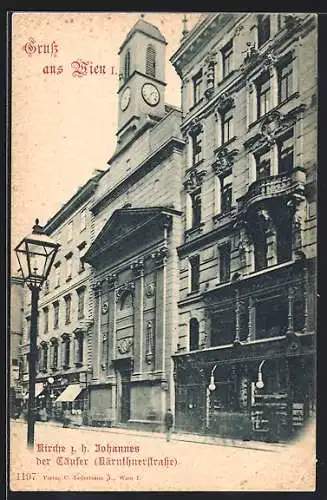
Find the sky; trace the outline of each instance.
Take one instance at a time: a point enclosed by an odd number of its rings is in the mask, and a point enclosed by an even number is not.
[[[117,94],[119,61],[118,50],[127,33],[139,18],[141,13],[102,12],[98,13],[46,12],[19,12],[12,16],[12,63],[11,196],[11,248],[15,247],[24,236],[29,233],[37,216],[42,225],[59,210],[62,205],[89,179],[95,169],[105,170],[116,145],[116,128],[118,108]],[[169,59],[179,46],[183,27],[182,20],[184,13],[144,13],[145,20],[156,25],[164,35],[168,43],[166,50],[166,102],[180,107],[180,80]],[[72,64],[79,59],[105,67],[105,72],[74,78]],[[201,13],[186,13],[190,30],[200,17]],[[15,256],[12,260],[12,273],[19,269]],[[53,73],[49,73],[49,66],[54,66]]]

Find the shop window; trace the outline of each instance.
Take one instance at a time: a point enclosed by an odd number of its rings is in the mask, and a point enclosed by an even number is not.
[[[59,327],[59,302],[57,301],[53,303],[54,321],[53,326],[54,324],[54,329],[60,328]]]
[[[257,180],[265,179],[271,175],[271,154],[269,149],[267,148],[255,154],[256,168],[256,176]]]
[[[278,102],[280,103],[286,100],[292,95],[293,91],[293,65],[292,56],[290,53],[283,61],[279,66],[278,71]]]
[[[81,288],[77,290],[78,300],[78,315],[77,313],[78,319],[80,319],[84,318],[85,310],[85,287],[81,287]]]
[[[256,82],[257,98],[257,119],[263,116],[270,111],[271,107],[271,90],[270,75],[268,71],[265,71]]]
[[[221,143],[222,145],[227,143],[232,139],[234,135],[233,128],[233,109],[230,109],[225,112],[221,114]]]
[[[196,255],[190,258],[190,292],[194,292],[199,290],[200,270],[200,256]]]
[[[201,190],[196,190],[196,191],[190,194],[191,199],[192,215],[192,227],[197,227],[200,225],[201,221],[201,203],[202,205],[201,198]]]
[[[257,303],[255,308],[256,310],[256,339],[269,338],[284,335],[286,332],[288,324],[288,303],[287,296],[280,296],[258,302]]]
[[[217,346],[229,344],[233,343],[235,336],[235,309],[234,305],[231,305],[230,309],[226,309],[217,313],[212,316],[211,326],[211,346]]]
[[[146,52],[146,75],[153,77],[157,76],[156,75],[156,53],[154,48],[152,45],[148,45]]]
[[[294,140],[293,131],[292,129],[286,133],[278,142],[278,170],[279,174],[291,174],[293,169],[294,163]]]
[[[231,247],[230,242],[226,243],[226,244],[219,246],[219,279],[220,283],[224,283],[229,281],[230,279],[230,271],[231,251]]]
[[[202,72],[202,68],[193,78],[193,93],[194,105],[198,103],[200,100],[202,96],[202,77],[203,79]]]
[[[190,321],[189,326],[190,346],[190,351],[193,351],[199,349],[199,323],[197,319],[193,317]]]
[[[192,135],[192,165],[194,166],[198,164],[202,159],[202,133],[200,130],[199,132]]]
[[[261,15],[258,15],[258,47],[262,46],[262,45],[270,39],[271,30],[270,23],[270,15],[263,14],[259,14]]]
[[[130,67],[131,59],[130,52],[128,51],[125,56],[124,65],[124,81],[125,83],[128,79],[130,74]]]
[[[69,293],[68,295],[64,297],[65,303],[65,324],[69,324],[71,321],[71,296]]]
[[[231,73],[232,69],[233,48],[233,42],[232,40],[226,44],[221,51],[222,55],[222,72],[223,78],[224,78]]]
[[[232,175],[231,173],[220,177],[221,189],[220,199],[221,201],[221,213],[228,213],[231,211],[232,203]]]

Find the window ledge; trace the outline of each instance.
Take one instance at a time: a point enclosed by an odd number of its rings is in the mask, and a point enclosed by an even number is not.
[[[72,280],[72,276],[66,278],[66,282],[68,282]]]
[[[193,104],[191,108],[189,108],[189,112],[191,112],[200,104],[204,101],[204,99],[202,96],[198,101]]]
[[[71,320],[66,320],[65,323],[65,325],[69,325],[71,322]]]
[[[83,362],[75,362],[75,366],[78,367],[79,367],[83,366]]]
[[[80,274],[84,272],[85,271],[85,267],[84,269],[80,269],[78,272],[78,274]]]
[[[200,224],[189,229],[185,231],[185,236],[187,239],[187,237],[192,235],[197,234],[203,231],[204,222],[201,222]]]
[[[200,296],[200,289],[196,290],[195,290],[187,293],[187,297],[194,297],[198,295]]]
[[[224,143],[219,146],[213,151],[215,155],[220,151],[227,147],[237,139],[237,137],[235,134],[233,137]]]
[[[259,123],[272,112],[277,110],[286,104],[294,99],[298,98],[301,94],[297,91],[293,93],[288,97],[288,98],[279,103],[274,107],[270,109],[267,113],[261,116],[254,121],[248,125],[248,130],[252,129],[254,127]]]
[[[236,73],[236,69],[233,69],[218,82],[217,85],[219,87],[225,83],[230,77]]]
[[[57,284],[57,286],[56,284],[54,288],[56,289],[60,288],[60,284]]]
[[[215,223],[217,223],[224,219],[231,218],[235,215],[236,211],[236,210],[233,206],[229,211],[223,212],[221,212],[213,216],[212,218]]]
[[[192,164],[192,166],[187,169],[185,173],[187,173],[192,170],[196,168],[204,162],[204,158],[202,158],[202,159],[197,162],[198,163]]]

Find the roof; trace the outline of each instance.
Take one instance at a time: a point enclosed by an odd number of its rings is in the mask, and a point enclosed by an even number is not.
[[[134,33],[139,32],[140,32],[151,37],[164,43],[167,44],[165,37],[162,34],[158,28],[154,25],[150,23],[149,23],[142,18],[140,18],[131,29],[128,33],[126,37],[119,50],[119,52],[120,52],[126,43],[127,43]]]

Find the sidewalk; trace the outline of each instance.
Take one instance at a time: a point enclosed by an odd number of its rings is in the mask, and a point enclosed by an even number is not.
[[[288,446],[284,443],[269,443],[258,441],[245,441],[228,438],[224,438],[217,436],[210,436],[197,434],[174,432],[172,435],[172,441],[180,441],[211,445],[230,447],[261,451],[274,452],[282,451]],[[78,427],[71,427],[72,430],[76,429],[107,433],[128,435],[165,440],[165,434],[160,432],[152,432],[141,430],[116,427],[111,427],[107,428],[101,427],[82,426]],[[49,425],[57,427],[62,427],[62,423],[53,421],[45,422],[36,421],[36,425]],[[15,422],[26,423],[23,419],[16,419]]]

